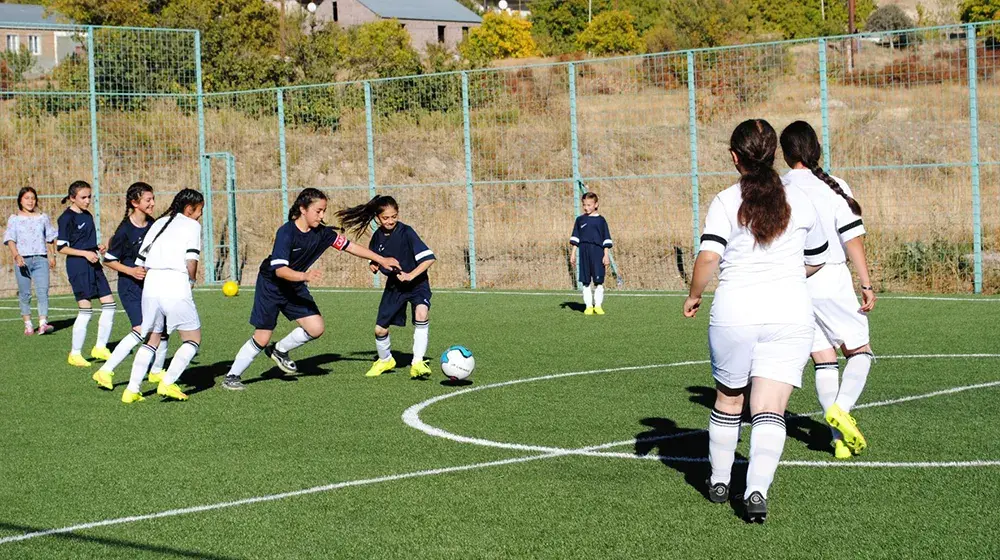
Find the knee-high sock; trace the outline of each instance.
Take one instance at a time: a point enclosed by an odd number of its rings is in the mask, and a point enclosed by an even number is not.
[[[161,335],[161,339],[157,347],[151,371],[156,372],[160,372],[164,370],[164,366],[167,355],[168,345],[168,337],[165,333]]]
[[[590,284],[583,286],[582,290],[585,306],[589,308],[594,306],[593,295]]]
[[[173,357],[170,365],[165,374],[162,382],[168,385],[175,383],[198,352],[199,348],[199,344],[192,341],[185,341],[175,353]]]
[[[416,364],[423,361],[428,346],[429,330],[429,321],[414,321],[415,328],[413,338],[413,354],[412,363]]]
[[[298,327],[290,333],[276,344],[276,349],[281,352],[287,353],[313,340],[314,340],[302,327]]]
[[[711,466],[710,484],[722,483],[728,485],[730,484],[732,467],[738,442],[740,429],[740,414],[730,414],[713,409],[710,415],[709,428],[709,458]]]
[[[155,349],[147,344],[143,344],[136,352],[134,357],[129,381],[127,390],[134,393],[140,393],[142,382],[146,375],[155,354]]]
[[[839,390],[839,365],[835,360],[834,362],[815,363],[815,381],[818,399],[825,413],[836,401]],[[840,439],[840,432],[831,426],[831,430],[833,439]]]
[[[835,402],[844,410],[849,412],[855,405],[865,386],[874,357],[871,353],[863,352],[849,357],[845,368],[839,393]]]
[[[594,307],[602,307],[603,302],[604,298],[604,285],[596,285],[594,292]]]
[[[241,348],[237,354],[229,371],[227,377],[231,376],[236,377],[240,376],[249,366],[256,356],[264,349],[251,337]]]
[[[72,353],[77,354],[81,354],[86,335],[87,327],[92,316],[93,311],[89,308],[82,308],[78,310],[78,314],[73,326],[72,339]]]
[[[142,336],[137,332],[133,330],[120,341],[105,364],[101,366],[100,370],[113,372],[116,367],[125,360],[134,348],[142,342]]]
[[[114,302],[102,304],[102,310],[99,318],[98,335],[96,345],[98,347],[106,347],[112,331],[114,317],[117,305]]]
[[[766,498],[768,490],[772,482],[782,454],[786,435],[786,428],[784,415],[772,412],[762,412],[753,416],[750,443],[750,457],[747,476],[746,497],[756,490]]]
[[[391,357],[391,344],[390,335],[387,334],[383,337],[376,337],[376,346],[379,359],[387,362]]]

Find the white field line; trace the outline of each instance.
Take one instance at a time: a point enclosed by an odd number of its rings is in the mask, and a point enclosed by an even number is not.
[[[49,307],[49,311],[72,311],[74,312],[79,311],[79,308],[73,307],[74,308],[64,307]],[[0,311],[8,311],[12,310],[20,312],[20,307],[4,306],[0,306]],[[125,311],[119,307],[116,307],[116,313],[124,313]],[[99,311],[102,309],[99,307],[91,307],[95,311]],[[37,311],[37,308],[33,308],[33,311]]]
[[[56,320],[62,320],[72,318],[76,316],[70,315],[68,316],[48,316],[47,318],[49,322]],[[0,319],[0,322],[4,322],[23,321],[23,320],[20,316],[15,318],[6,318]]]

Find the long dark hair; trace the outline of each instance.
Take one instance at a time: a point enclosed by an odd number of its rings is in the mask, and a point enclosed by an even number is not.
[[[338,211],[336,215],[345,231],[352,233],[359,238],[367,229],[369,225],[385,208],[390,207],[398,211],[398,203],[393,197],[389,196],[377,195],[367,203]]]
[[[311,204],[317,200],[328,200],[327,195],[318,189],[309,187],[300,192],[289,211],[288,216],[288,221],[293,221],[299,218],[302,214],[302,209],[307,209]]]
[[[87,182],[82,180],[77,180],[70,184],[68,190],[68,194],[61,199],[61,204],[64,204],[71,199],[75,197],[78,192],[83,189],[92,189],[91,185]]]
[[[731,136],[730,149],[737,157],[738,165],[741,175],[740,182],[742,202],[737,215],[739,225],[748,228],[754,237],[757,244],[765,246],[779,236],[788,226],[791,216],[791,208],[787,201],[784,187],[778,174],[773,167],[777,145],[777,134],[771,125],[763,119],[750,119],[738,125]]]
[[[821,157],[821,147],[816,133],[812,126],[804,121],[795,121],[786,127],[781,134],[780,141],[785,161],[792,168],[799,162],[806,167],[819,179],[828,185],[834,192],[845,200],[853,213],[858,216],[862,216],[862,210],[858,202],[853,198],[845,193],[839,183],[822,169],[818,164]]]
[[[162,218],[169,215],[169,219],[159,231],[147,247],[142,256],[146,256],[151,248],[169,226],[175,218],[177,214],[183,213],[184,209],[189,206],[198,206],[204,204],[204,197],[200,192],[186,187],[176,194],[168,210],[159,217]]]
[[[39,209],[39,200],[37,192],[34,188],[29,186],[25,186],[20,189],[17,198],[17,206],[19,211],[23,209],[22,203],[22,199],[26,193],[30,193],[34,195],[36,199],[36,204],[35,209],[36,213]]]
[[[150,185],[144,182],[134,182],[127,190],[125,198],[125,211],[123,219],[116,228],[116,233],[125,224],[133,210],[132,203],[140,201],[143,195],[148,192],[152,193],[153,189]],[[147,215],[147,223],[150,222]]]

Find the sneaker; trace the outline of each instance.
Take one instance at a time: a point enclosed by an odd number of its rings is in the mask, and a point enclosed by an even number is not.
[[[96,381],[98,386],[105,389],[109,390],[113,390],[113,384],[112,380],[113,376],[113,372],[107,371],[102,369],[97,371],[92,377],[93,380]]]
[[[236,391],[241,391],[245,390],[245,385],[241,381],[239,376],[233,375],[226,375],[221,386],[225,389]]]
[[[107,361],[111,356],[110,350],[106,347],[99,347],[95,346],[91,351],[91,356],[93,359]]]
[[[88,367],[92,364],[84,358],[80,353],[70,353],[67,361],[69,365],[80,367]]]
[[[159,384],[163,379],[165,372],[164,370],[158,370],[154,372],[151,371],[148,376],[148,382]]]
[[[419,362],[411,365],[410,371],[410,375],[412,379],[424,378],[428,378],[431,374],[431,370],[426,360]]]
[[[594,315],[595,313],[595,311],[593,307],[586,307],[584,311],[584,315]]]
[[[833,404],[827,411],[825,418],[828,424],[840,431],[843,437],[843,441],[851,452],[855,454],[859,454],[868,446],[863,435],[857,427],[857,422],[850,414],[845,411],[837,404]]]
[[[140,402],[146,400],[142,395],[138,393],[134,393],[126,389],[123,393],[121,400],[124,404],[131,404],[135,402]]]
[[[599,315],[605,315],[605,312],[602,307],[595,307],[594,310],[594,314]]]
[[[705,481],[709,488],[708,497],[711,503],[724,503],[728,502],[729,496],[729,486],[723,483],[712,484],[710,479]]]
[[[834,440],[833,445],[835,458],[840,459],[850,459],[853,455],[851,451],[841,439],[836,439],[838,440]]]
[[[293,375],[297,373],[297,366],[294,360],[290,359],[287,353],[277,349],[275,345],[268,345],[265,350],[265,352],[274,362],[280,370],[286,374]]]
[[[754,490],[745,501],[745,506],[747,518],[747,522],[763,524],[766,520],[767,514],[767,502],[760,492]]]
[[[35,332],[32,325],[29,323],[25,323],[24,335],[27,336],[32,336]]]
[[[41,335],[48,334],[52,333],[54,331],[54,327],[50,324],[44,323],[46,324],[40,324],[36,332],[37,335]]]
[[[371,367],[365,374],[366,377],[376,377],[395,368],[396,364],[395,358],[390,356],[389,360],[376,360]]]
[[[184,401],[188,400],[188,396],[182,392],[176,384],[167,384],[160,382],[157,388],[157,394],[162,396],[180,401]]]

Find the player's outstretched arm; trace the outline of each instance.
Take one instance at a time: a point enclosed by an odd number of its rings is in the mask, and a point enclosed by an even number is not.
[[[384,257],[356,243],[352,243],[346,247],[345,252],[360,258],[369,260],[379,264],[384,268],[391,270],[396,269],[400,269],[400,264],[395,258],[389,257]]]

